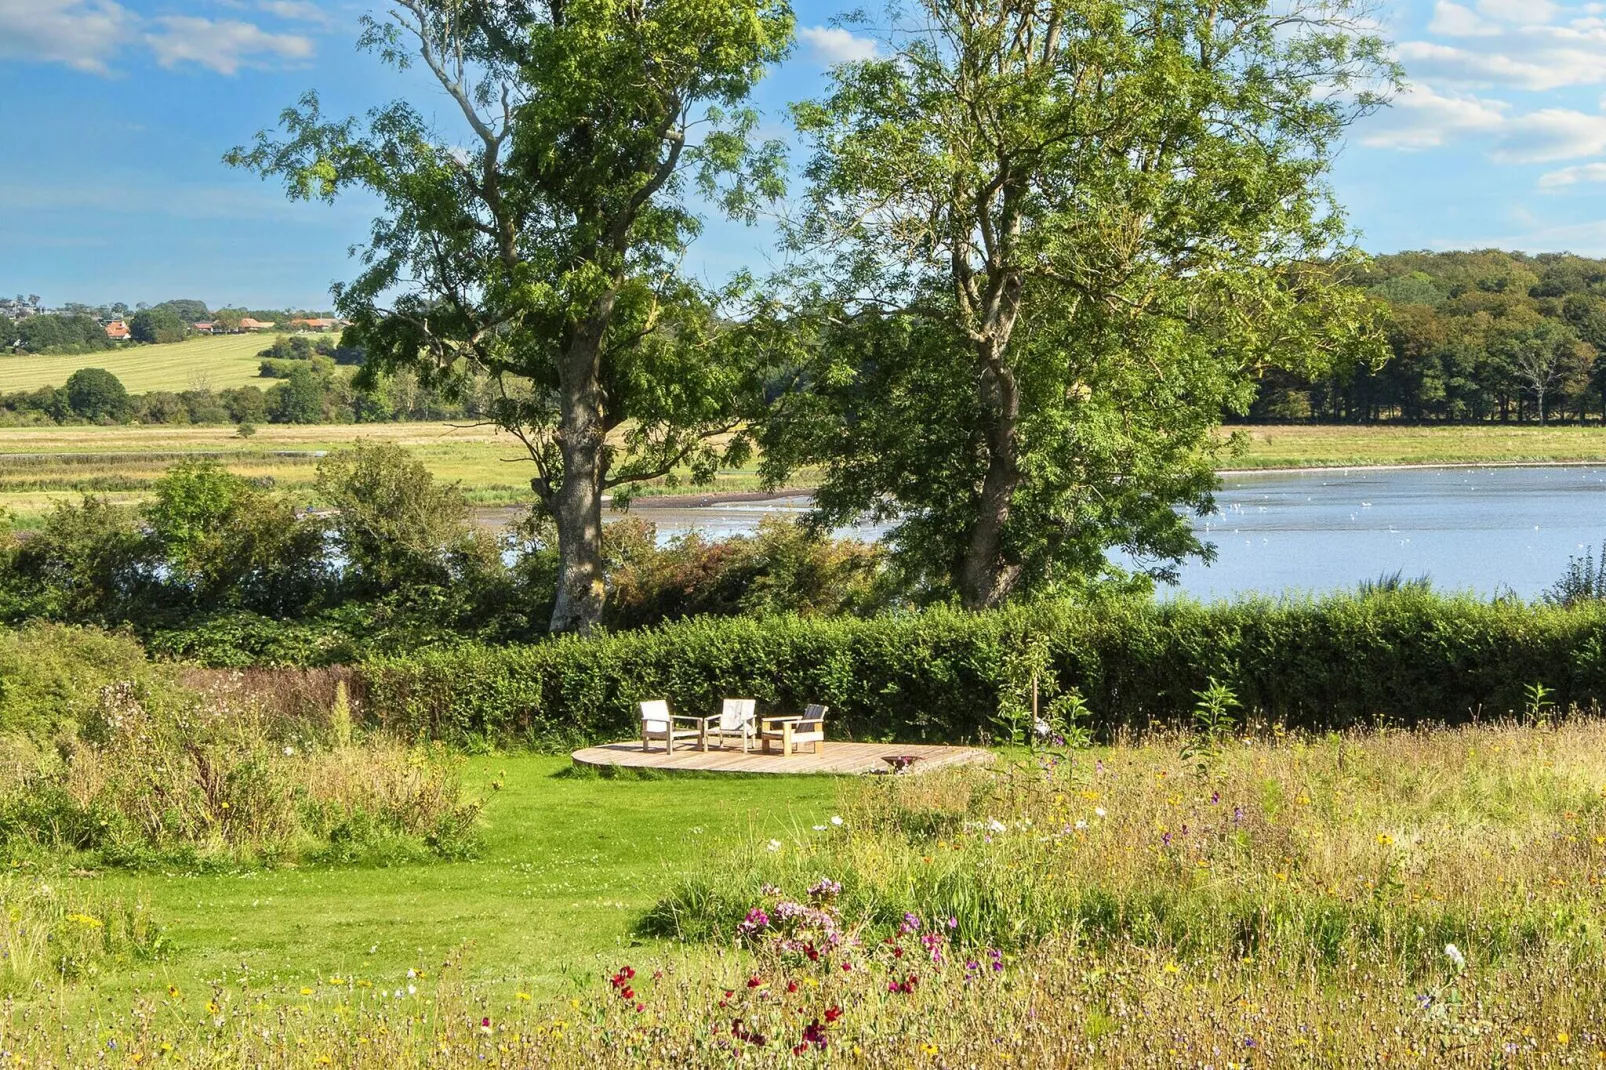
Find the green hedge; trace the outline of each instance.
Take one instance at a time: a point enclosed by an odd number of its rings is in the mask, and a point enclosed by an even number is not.
[[[795,710],[808,701],[829,704],[836,738],[960,742],[998,733],[994,720],[1006,694],[1021,695],[1033,664],[1047,667],[1043,686],[1080,689],[1105,735],[1122,726],[1142,728],[1186,718],[1199,690],[1213,677],[1231,686],[1249,711],[1292,726],[1323,729],[1370,723],[1459,722],[1520,712],[1526,685],[1541,682],[1559,706],[1593,706],[1606,696],[1606,608],[1566,609],[1405,593],[1304,602],[1047,605],[976,614],[942,610],[872,619],[706,619],[592,639],[566,638],[523,647],[462,646],[369,661],[357,671],[369,717],[398,728],[449,738],[519,738],[547,747],[630,736],[636,729],[635,702],[662,695],[682,712],[712,712],[720,695],[757,697],[763,709]]]

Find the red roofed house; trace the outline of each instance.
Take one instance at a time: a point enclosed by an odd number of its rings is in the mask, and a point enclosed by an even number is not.
[[[240,320],[239,326],[242,331],[263,331],[273,329],[277,323],[270,321],[260,321],[251,317],[245,317]]]
[[[124,320],[114,320],[106,325],[104,329],[108,338],[114,341],[125,341],[131,339],[131,331]]]
[[[208,321],[206,322],[198,322],[191,324],[192,330],[197,333],[211,334],[214,333],[215,323]]]

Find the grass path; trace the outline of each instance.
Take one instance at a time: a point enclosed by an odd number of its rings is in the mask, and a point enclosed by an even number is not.
[[[0,392],[30,391],[48,386],[62,386],[75,369],[87,367],[105,368],[118,377],[132,394],[154,391],[181,391],[203,384],[215,390],[253,384],[264,386],[272,384],[259,378],[260,351],[272,343],[272,335],[197,336],[182,342],[153,345],[127,346],[91,354],[63,356],[39,355],[0,355]]]
[[[332,977],[396,981],[411,966],[437,964],[467,941],[474,975],[492,987],[555,994],[594,977],[630,940],[634,920],[669,888],[676,874],[709,851],[758,835],[789,835],[832,814],[838,783],[830,777],[611,779],[554,775],[569,769],[569,759],[519,755],[474,758],[464,776],[471,793],[487,796],[483,855],[475,861],[376,868],[286,869],[198,875],[108,873],[85,881],[124,898],[147,898],[176,949],[170,961],[98,980],[99,999],[140,989],[202,990],[214,982],[237,982],[244,972],[254,985],[279,984],[291,989]],[[486,785],[499,770],[506,773],[506,788],[493,794]]]

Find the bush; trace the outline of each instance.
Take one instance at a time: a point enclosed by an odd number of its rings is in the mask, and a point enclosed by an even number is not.
[[[66,382],[68,404],[75,415],[87,420],[123,420],[131,410],[131,401],[126,388],[114,374],[102,368],[84,368],[71,373]]]
[[[172,684],[168,670],[148,662],[139,643],[131,638],[90,628],[41,623],[14,630],[0,630],[0,733],[21,733],[42,741],[64,730],[73,732],[100,708],[102,690],[116,682],[125,681],[142,690],[159,689]]]
[[[1036,677],[1042,703],[1077,689],[1090,707],[1094,729],[1106,738],[1125,728],[1188,723],[1198,693],[1215,680],[1232,689],[1250,715],[1317,730],[1375,723],[1463,722],[1523,711],[1526,685],[1542,681],[1558,705],[1594,706],[1606,696],[1606,606],[1558,608],[1510,602],[1488,603],[1409,591],[1311,601],[1204,605],[1115,600],[970,614],[944,609],[867,619],[697,619],[636,632],[511,647],[467,645],[373,660],[359,669],[370,715],[385,724],[442,738],[506,736],[554,747],[634,734],[639,700],[663,696],[685,712],[713,710],[720,696],[750,695],[769,708],[796,709],[811,701],[831,705],[831,733],[839,738],[951,741],[1007,738],[1019,728],[1007,714]]]

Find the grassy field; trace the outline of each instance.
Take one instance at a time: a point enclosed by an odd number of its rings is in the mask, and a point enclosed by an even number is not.
[[[177,343],[123,347],[99,353],[72,356],[0,355],[0,392],[30,391],[46,386],[62,386],[73,371],[83,367],[101,367],[113,372],[132,394],[153,391],[182,391],[203,385],[215,390],[252,384],[265,385],[258,375],[260,360],[258,352],[272,343],[272,335],[226,335],[218,336],[199,336]]]
[[[91,491],[122,501],[138,501],[168,466],[184,457],[215,456],[243,475],[272,479],[277,487],[297,494],[309,491],[319,454],[362,439],[400,443],[415,452],[438,478],[461,484],[473,502],[489,507],[527,504],[530,500],[528,459],[517,441],[490,428],[428,423],[307,426],[262,425],[250,439],[239,438],[231,427],[114,427],[0,428],[0,503],[26,522],[60,499]],[[1255,469],[1451,463],[1606,462],[1606,429],[1569,427],[1255,427],[1242,429],[1246,451],[1228,463],[1235,468]],[[760,489],[752,468],[719,472],[711,492],[742,492]],[[676,493],[695,488],[656,485],[644,487],[642,494]],[[811,473],[801,473],[795,483],[809,486]]]
[[[56,1063],[318,1066],[698,1066],[822,1064],[856,1066],[1596,1066],[1606,1048],[1602,870],[1606,865],[1606,725],[1581,721],[1556,727],[1492,726],[1455,731],[1199,740],[1166,737],[1047,759],[1006,754],[996,767],[894,779],[585,779],[559,775],[562,760],[503,756],[474,759],[475,787],[505,769],[506,786],[485,811],[487,851],[478,862],[363,869],[252,870],[223,874],[47,874],[43,879],[148,899],[176,945],[168,961],[25,998],[0,1015],[0,1046],[30,1060]]]
[[[1241,428],[1247,440],[1245,453],[1229,463],[1232,467],[1246,469],[1541,462],[1606,462],[1606,429],[1599,426],[1548,426],[1478,425],[1434,427],[1386,426],[1273,426]]]

